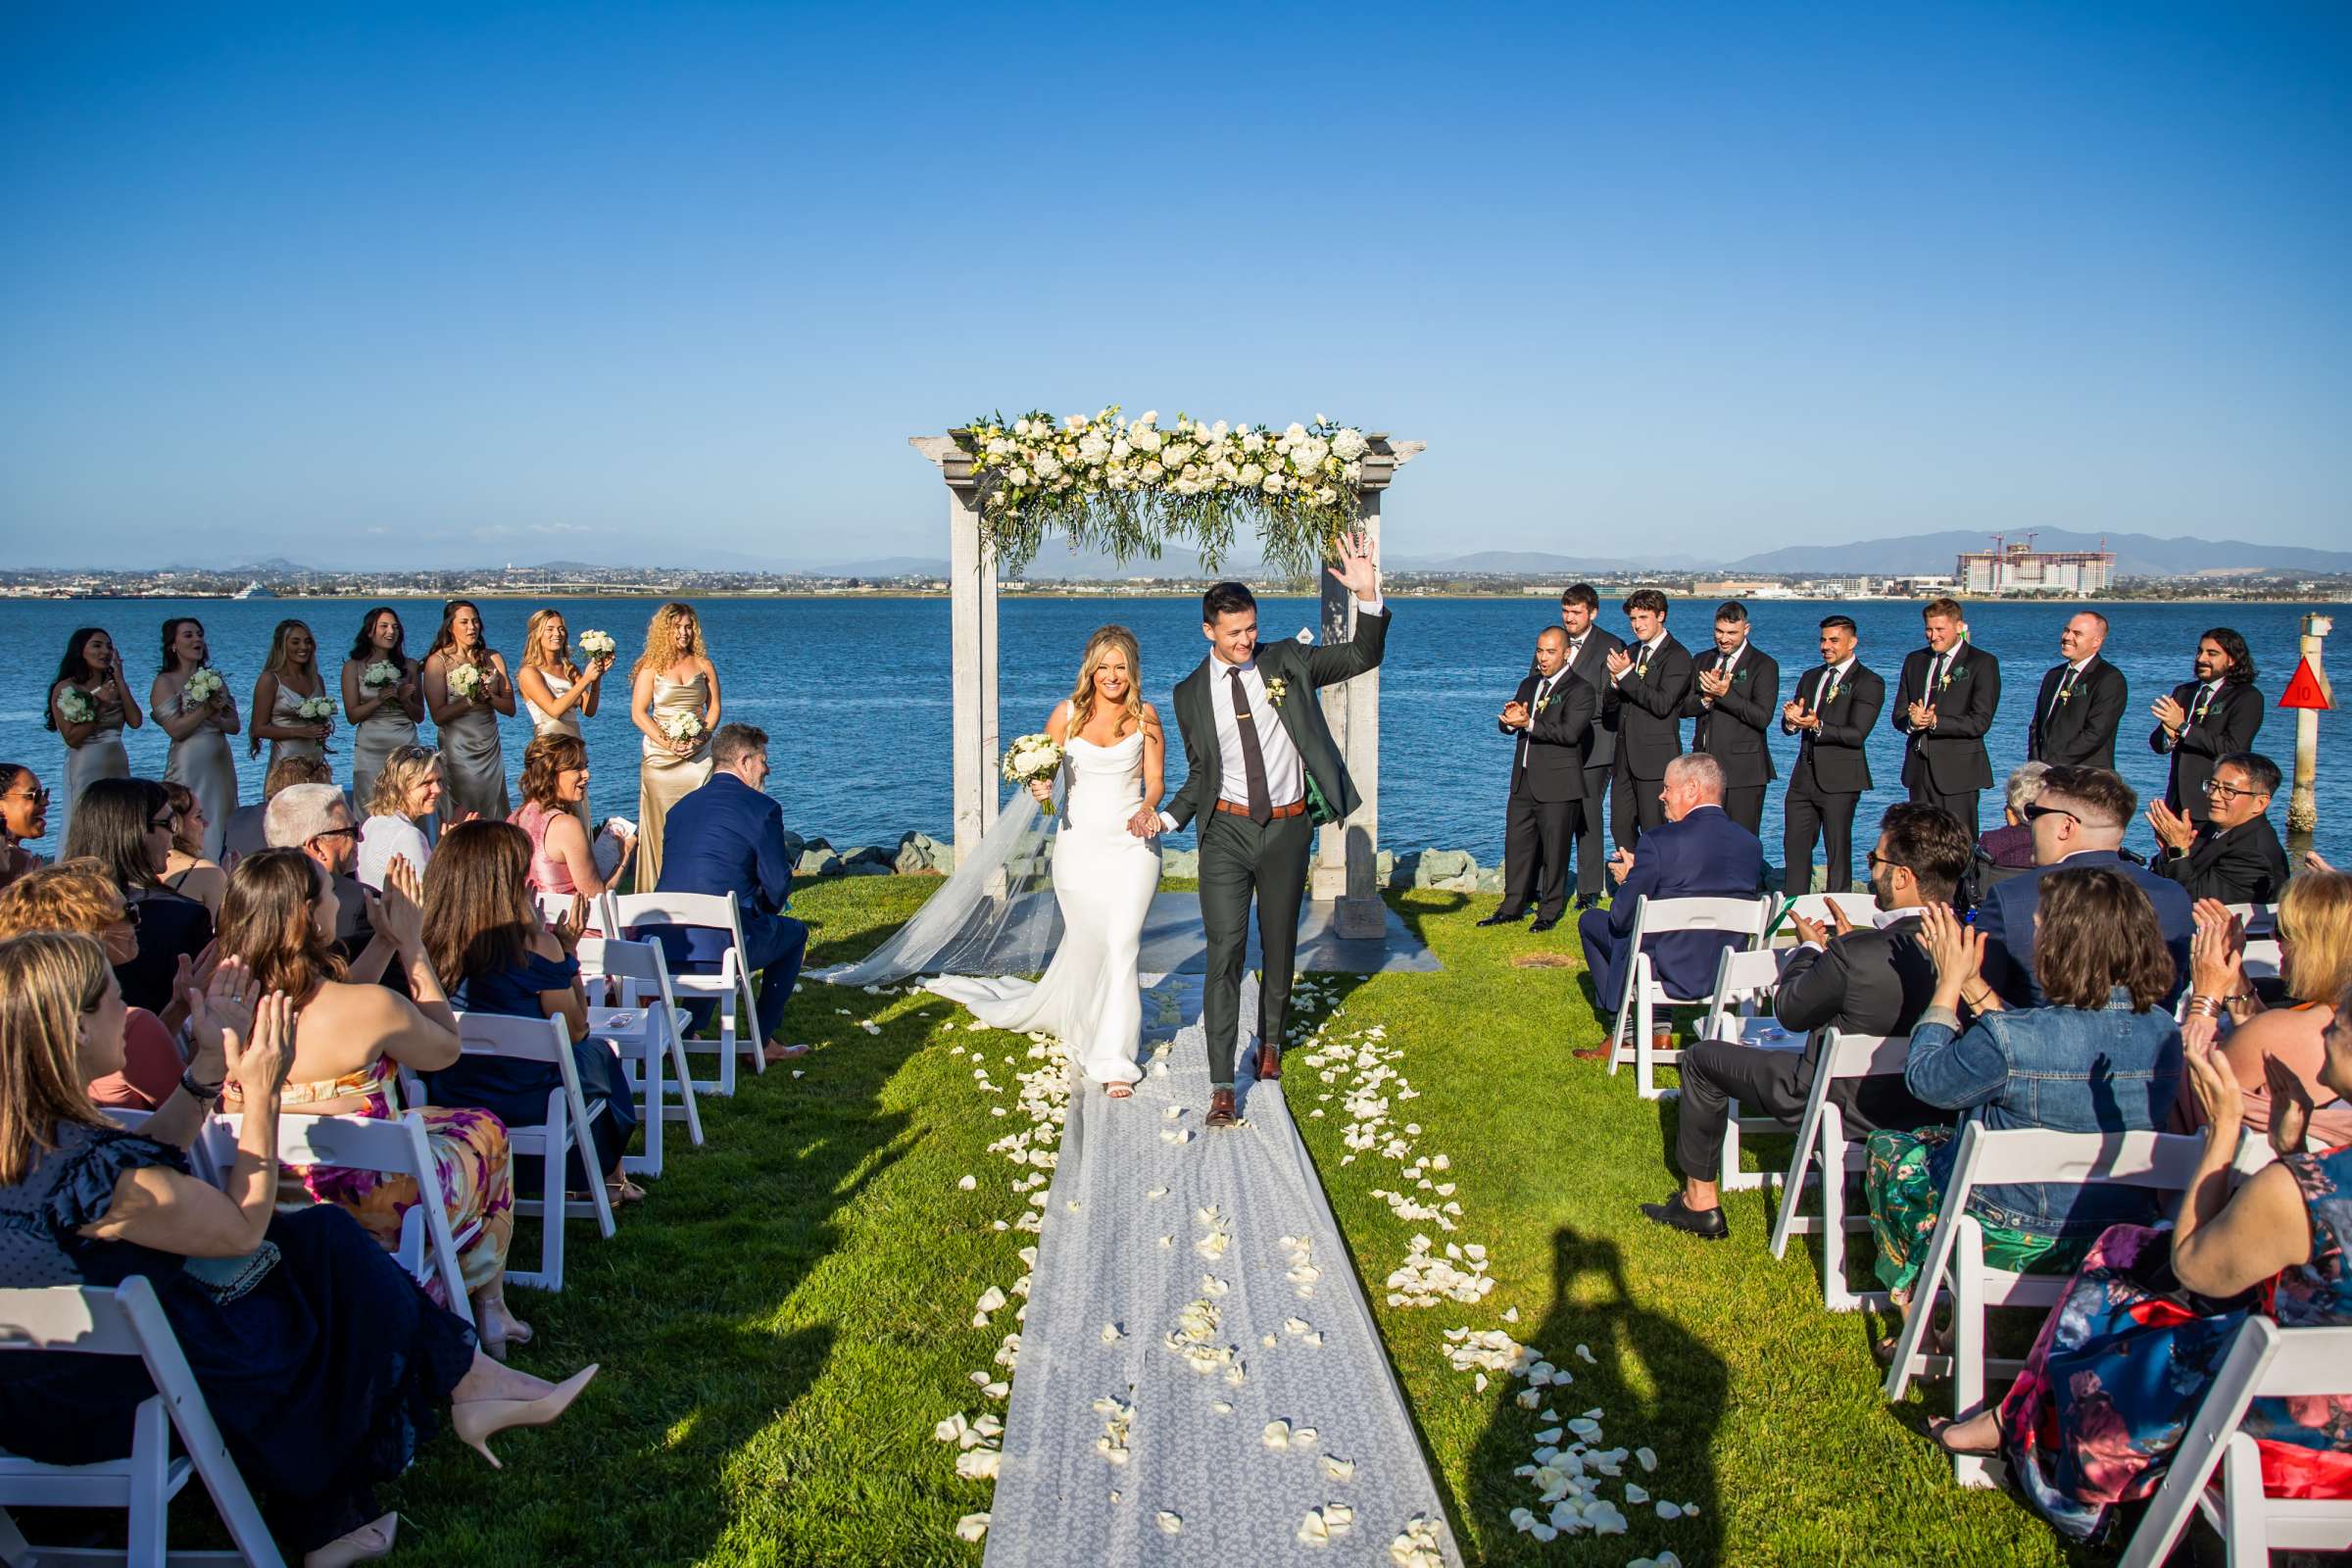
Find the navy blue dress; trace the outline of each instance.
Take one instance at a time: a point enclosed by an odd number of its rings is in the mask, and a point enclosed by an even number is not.
[[[152,1166],[188,1171],[180,1151],[112,1127],[68,1123],[24,1182],[0,1188],[0,1287],[112,1287],[134,1275],[147,1277],[240,1472],[259,1496],[271,1530],[296,1557],[378,1517],[370,1487],[405,1470],[472,1362],[476,1337],[464,1321],[436,1305],[347,1212],[325,1204],[273,1218],[264,1247],[245,1259],[188,1259],[127,1242],[87,1240],[78,1231],[106,1215],[123,1170]],[[118,1458],[129,1451],[132,1411],[154,1389],[134,1358],[13,1350],[0,1362],[0,1446],[38,1461],[73,1465]]]
[[[421,1075],[434,1104],[487,1108],[511,1125],[533,1126],[546,1120],[548,1095],[562,1086],[560,1070],[553,1064],[467,1054],[453,1066]],[[636,1101],[613,1046],[592,1036],[571,1046],[584,1101],[605,1100],[604,1108],[592,1112],[589,1134],[597,1152],[599,1184],[627,1148],[638,1121]],[[450,996],[456,1010],[531,1018],[545,1017],[541,993],[567,989],[580,976],[576,956],[555,961],[526,951],[517,967],[464,977]],[[518,1193],[534,1193],[543,1178],[537,1158],[516,1155],[515,1187]],[[582,1170],[576,1149],[567,1165],[568,1190],[585,1191],[592,1178]]]

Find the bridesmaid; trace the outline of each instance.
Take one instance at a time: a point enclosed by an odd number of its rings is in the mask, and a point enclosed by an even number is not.
[[[354,725],[352,798],[355,816],[368,811],[376,776],[393,751],[416,744],[424,710],[418,662],[405,652],[405,628],[398,613],[388,605],[369,609],[340,673],[340,685],[345,713]],[[401,673],[391,684],[369,684],[366,678],[369,668],[388,663]]]
[[[422,692],[439,733],[447,796],[441,814],[448,823],[474,814],[503,821],[511,810],[498,716],[515,714],[515,693],[503,657],[486,646],[479,611],[471,601],[457,600],[447,603],[441,624],[422,665]],[[451,692],[452,673],[468,665],[475,673],[475,688],[466,696]]]
[[[656,611],[649,624],[645,649],[633,667],[632,717],[643,736],[638,852],[634,887],[643,892],[659,887],[663,822],[668,808],[710,779],[711,768],[708,745],[721,718],[720,682],[704,643],[697,614],[690,605],[671,601]],[[687,734],[677,735],[668,727],[683,714],[699,721],[699,728],[686,724]]]
[[[123,727],[139,728],[145,715],[122,681],[112,637],[101,628],[83,627],[73,632],[50,688],[44,726],[60,734],[68,749],[63,794],[55,831],[60,846],[65,842],[76,798],[89,783],[101,778],[125,778],[131,775],[122,737]]]
[[[263,740],[270,741],[269,767],[273,768],[283,756],[302,756],[324,762],[326,740],[333,728],[333,717],[304,718],[299,711],[303,704],[327,698],[323,675],[317,666],[315,635],[303,620],[288,618],[277,623],[266,663],[254,689],[250,717],[250,753],[258,757]]]
[[[163,778],[183,786],[197,799],[205,824],[200,854],[205,859],[219,861],[227,820],[238,805],[238,783],[229,737],[243,726],[224,682],[199,701],[189,702],[185,689],[190,678],[209,664],[209,647],[203,623],[194,617],[172,617],[163,622],[161,668],[151,687],[149,707],[161,728],[172,738]]]
[[[44,862],[23,845],[45,837],[46,816],[51,797],[30,768],[19,763],[0,761],[0,889]]]
[[[535,741],[553,733],[583,739],[580,718],[596,716],[600,703],[601,682],[615,661],[610,653],[593,658],[584,670],[571,661],[568,628],[562,612],[552,608],[533,612],[526,626],[526,646],[516,683],[533,724]],[[585,829],[593,830],[584,797],[570,808]]]

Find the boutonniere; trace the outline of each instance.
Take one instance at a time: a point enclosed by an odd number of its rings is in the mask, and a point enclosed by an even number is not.
[[[2058,705],[2062,708],[2071,701],[2074,690],[2073,686],[2066,686],[2059,691],[2056,698]]]
[[[1939,684],[1939,690],[1947,690],[1956,678],[1964,678],[1967,672],[1966,666],[1955,664],[1947,666]]]
[[[1551,704],[1557,699],[1553,696],[1547,695],[1541,698],[1535,703],[1533,710],[1536,714],[1540,715],[1544,712]]]
[[[1746,666],[1742,665],[1735,668],[1731,678],[1736,683],[1745,678],[1748,672]]]
[[[1277,676],[1264,679],[1264,687],[1269,704],[1279,710],[1287,696],[1288,684],[1285,678]]]

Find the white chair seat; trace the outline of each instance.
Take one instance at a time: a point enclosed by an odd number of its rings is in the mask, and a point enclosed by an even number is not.
[[[1612,1076],[1629,1059],[1635,1065],[1638,1094],[1646,1101],[1661,1098],[1654,1080],[1655,1067],[1679,1062],[1680,1052],[1652,1048],[1656,1010],[1680,1007],[1706,1007],[1712,1013],[1717,1005],[1716,996],[1675,997],[1656,978],[1646,940],[1665,933],[1713,932],[1739,938],[1735,951],[1755,948],[1767,928],[1774,907],[1770,899],[1693,898],[1652,899],[1645,895],[1638,899],[1627,950],[1626,975],[1610,1040],[1609,1070]]]
[[[644,1153],[624,1155],[624,1169],[656,1177],[662,1174],[665,1149],[664,1124],[673,1118],[685,1122],[691,1143],[699,1148],[705,1140],[686,1045],[691,1011],[677,1004],[674,983],[659,942],[613,940],[604,945],[605,971],[621,995],[620,1006],[590,1009],[591,1032],[615,1044],[640,1099],[640,1124],[646,1129]],[[678,1103],[669,1102],[673,1084]]]
[[[1867,1144],[1848,1141],[1841,1109],[1829,1094],[1837,1080],[1901,1072],[1908,1054],[1909,1038],[1849,1035],[1826,1028],[1789,1167],[1782,1179],[1783,1192],[1770,1246],[1774,1258],[1784,1257],[1789,1236],[1799,1233],[1821,1237],[1823,1299],[1828,1310],[1843,1312],[1887,1304],[1887,1292],[1850,1290],[1845,1278],[1845,1240],[1848,1233],[1869,1230],[1868,1216],[1847,1212],[1846,1180],[1862,1171],[1867,1159]],[[1807,1182],[1816,1178],[1823,1209],[1818,1218],[1801,1213]]]

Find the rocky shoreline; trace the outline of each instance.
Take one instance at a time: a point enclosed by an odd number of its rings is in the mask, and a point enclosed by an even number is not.
[[[903,833],[895,848],[868,846],[837,847],[824,837],[805,837],[786,831],[786,847],[795,858],[794,875],[803,878],[853,875],[944,875],[953,868],[954,847],[915,830]],[[1427,849],[1400,854],[1383,850],[1377,857],[1376,878],[1383,889],[1429,889],[1498,894],[1504,889],[1501,864],[1482,865],[1469,851]],[[1163,849],[1163,876],[1190,879],[1198,875],[1198,850],[1171,846]]]

